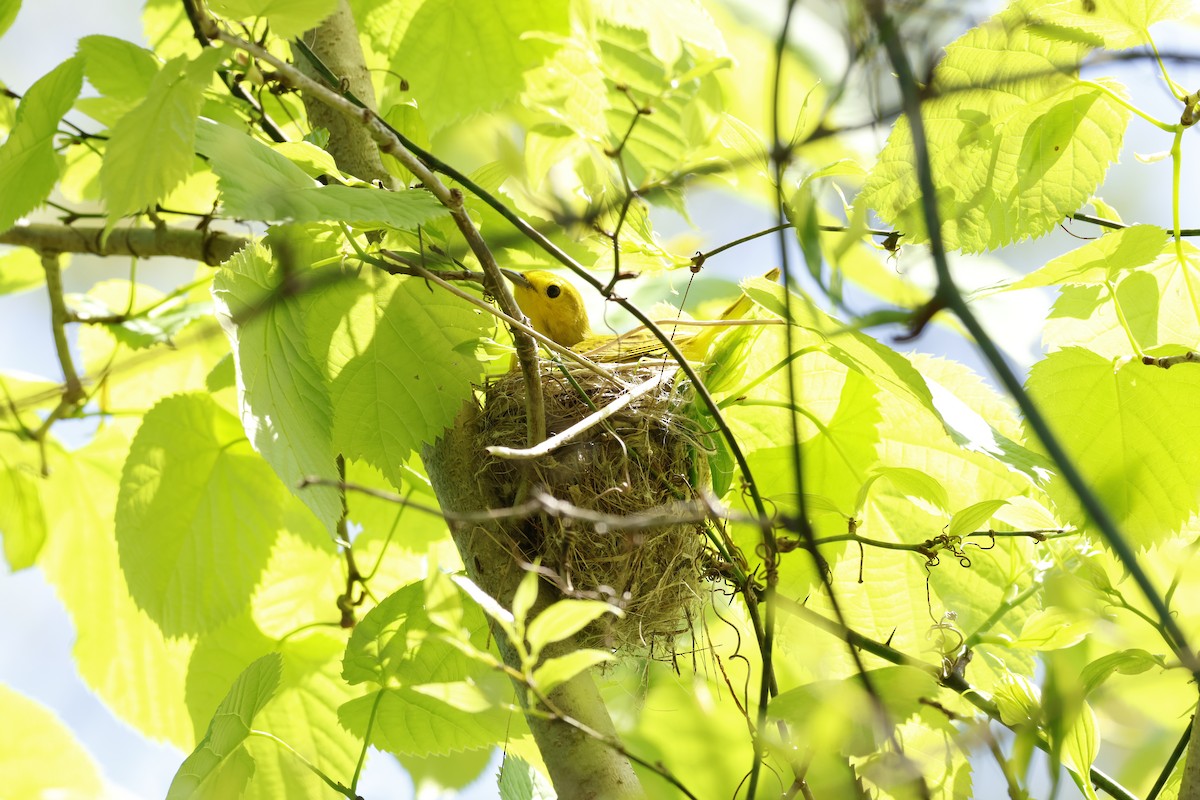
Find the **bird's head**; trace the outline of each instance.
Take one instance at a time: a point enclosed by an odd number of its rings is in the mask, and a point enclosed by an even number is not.
[[[579,343],[592,334],[583,298],[575,286],[564,278],[549,271],[535,270],[520,272],[504,269],[503,273],[513,283],[515,299],[536,330],[563,346],[570,347]]]

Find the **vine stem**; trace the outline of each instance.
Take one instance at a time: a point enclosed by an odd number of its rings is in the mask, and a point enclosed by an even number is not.
[[[1185,635],[1139,562],[1132,547],[1076,467],[1043,415],[972,312],[953,280],[949,270],[944,243],[941,236],[940,216],[915,77],[898,37],[895,27],[881,0],[868,0],[867,8],[877,27],[896,73],[912,135],[916,171],[922,206],[938,280],[931,307],[949,309],[957,316],[977,343],[982,354],[1018,405],[1028,422],[1108,545],[1123,564],[1153,608],[1169,638],[1168,642],[1178,653],[1185,667],[1200,678],[1200,664]]]

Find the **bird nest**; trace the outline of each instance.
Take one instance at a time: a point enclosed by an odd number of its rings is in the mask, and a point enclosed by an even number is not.
[[[676,377],[673,363],[643,361],[635,364],[605,364],[626,385],[639,388],[634,393],[576,365],[543,364],[541,372],[549,436],[554,436],[618,401],[628,403],[609,417],[547,453],[531,459],[486,455],[477,475],[502,503],[511,505],[526,497],[542,497],[546,512],[533,515],[522,528],[520,548],[568,597],[602,599],[624,610],[624,617],[606,616],[583,632],[581,644],[650,657],[671,658],[677,638],[692,631],[703,601],[707,559],[705,531],[694,515],[655,513],[697,499],[710,485],[707,457],[709,437],[689,412],[692,396],[689,383]],[[485,387],[479,421],[480,451],[489,446],[513,447],[526,441],[525,389],[521,374],[515,371],[492,379]]]

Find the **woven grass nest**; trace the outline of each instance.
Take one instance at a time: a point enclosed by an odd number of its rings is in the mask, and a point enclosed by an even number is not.
[[[675,376],[676,367],[668,362],[644,360],[638,363],[604,365],[630,387],[661,377],[659,384],[602,422],[544,456],[519,461],[485,454],[477,476],[503,504],[514,504],[521,484],[584,509],[617,518],[696,498],[710,485],[707,457],[709,437],[687,411],[693,397],[687,382]],[[582,634],[582,644],[632,655],[670,659],[680,636],[691,633],[706,593],[706,541],[702,526],[692,521],[631,530],[564,516],[538,515],[530,520],[520,546],[528,561],[538,560],[566,597],[602,599],[625,610],[623,618],[607,615]],[[541,371],[549,436],[560,432],[622,397],[627,391],[582,367],[545,363]],[[487,446],[522,447],[527,436],[523,379],[516,371],[489,380],[484,390],[478,428],[482,453]]]

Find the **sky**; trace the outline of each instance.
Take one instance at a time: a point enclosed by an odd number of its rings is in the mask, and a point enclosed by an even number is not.
[[[161,798],[184,754],[170,746],[151,743],[114,717],[76,676],[70,650],[74,635],[70,621],[37,568],[14,574],[0,573],[0,650],[0,681],[51,708],[94,756],[110,783],[128,798]],[[139,1],[115,0],[100,3],[59,0],[26,2],[0,50],[0,80],[20,92],[72,53],[77,38],[98,32],[141,42]],[[1136,120],[1132,123],[1120,164],[1113,168],[1101,194],[1125,209],[1127,222],[1169,223],[1171,207],[1166,193],[1147,193],[1143,187],[1169,185],[1169,161],[1142,164],[1133,155],[1157,152],[1170,146],[1162,133]],[[0,371],[44,372],[57,363],[49,330],[49,306],[43,291],[0,297]],[[981,306],[984,323],[1007,344],[1009,356],[1023,371],[1040,351],[1040,325],[1049,304],[1049,292],[1002,297]],[[1079,242],[1062,232],[1006,250],[1002,259],[960,260],[960,274],[983,285],[1033,269]],[[691,211],[711,246],[775,223],[766,210],[731,202],[725,194],[705,193],[696,198]],[[1149,63],[1122,66],[1121,77],[1133,88],[1139,105],[1164,119],[1178,113],[1178,104],[1163,91]],[[390,758],[374,758],[360,789],[367,798],[401,798],[414,796],[410,780]],[[712,264],[720,273],[761,273],[778,262],[777,240],[767,236]],[[933,330],[909,347],[966,361],[986,375],[974,354],[953,335]],[[78,258],[64,276],[67,291],[83,291],[102,276],[115,274],[101,259]],[[1194,160],[1185,164],[1184,226],[1200,225],[1196,201],[1200,188]],[[192,264],[158,265],[149,281],[167,289],[191,277]],[[1184,49],[1190,30],[1156,30],[1162,49]],[[916,252],[903,255],[896,268],[918,277],[926,268]],[[494,797],[494,761],[471,796]],[[1172,74],[1187,86],[1200,86],[1200,70],[1175,67]],[[660,231],[668,237],[682,222],[661,214]],[[1073,229],[1087,236],[1094,233],[1082,225]]]

